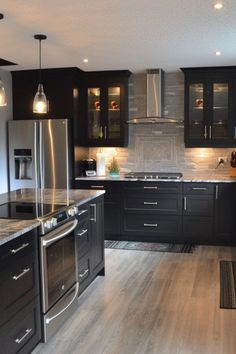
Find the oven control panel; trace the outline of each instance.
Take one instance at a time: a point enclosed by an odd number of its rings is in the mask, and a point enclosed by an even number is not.
[[[56,212],[50,217],[42,222],[41,225],[41,234],[44,234],[55,228],[62,223],[78,214],[79,211],[78,208],[79,207],[73,206],[71,207],[70,207],[65,210],[60,211]]]

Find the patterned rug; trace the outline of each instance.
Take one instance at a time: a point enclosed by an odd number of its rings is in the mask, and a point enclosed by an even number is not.
[[[105,248],[120,249],[130,250],[147,251],[169,252],[182,253],[191,253],[195,250],[196,246],[189,244],[182,244],[160,243],[141,242],[125,241],[121,241],[105,240]]]
[[[232,309],[236,309],[236,262],[230,261],[220,261],[220,308]]]

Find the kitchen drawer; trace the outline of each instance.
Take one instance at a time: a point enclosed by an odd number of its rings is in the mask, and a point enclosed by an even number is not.
[[[105,196],[111,194],[109,193],[114,193],[119,194],[121,189],[121,183],[123,182],[115,181],[113,182],[101,180],[96,180],[90,181],[92,180],[87,181],[83,180],[76,180],[75,185],[76,188],[79,189],[85,189],[102,190],[102,189],[106,191],[106,195]]]
[[[37,247],[37,230],[35,229],[23,235],[18,237],[13,240],[8,242],[0,247],[0,269],[1,269],[7,265],[5,264],[10,264],[15,263],[18,258],[20,257],[24,258],[29,256],[28,255],[33,253]]]
[[[9,264],[1,270],[0,275],[0,313],[1,311],[0,324],[1,324],[8,320],[12,315],[24,306],[30,301],[39,293],[38,274],[38,265],[37,254],[29,256],[28,254],[26,258],[18,258],[14,264]]]
[[[149,214],[125,214],[124,219],[123,232],[126,234],[146,235],[161,236],[165,236],[170,237],[179,235],[181,231],[181,218],[178,216],[151,215]]]
[[[91,245],[90,242],[89,220],[90,219],[84,219],[86,220],[81,221],[76,228],[75,232],[76,246],[78,254],[78,259],[79,259],[89,251]]]
[[[188,215],[207,216],[213,216],[214,206],[214,199],[213,195],[187,195],[184,197],[183,204],[183,215]]]
[[[202,183],[195,182],[191,183],[183,183],[183,193],[184,195],[188,194],[207,195],[209,194],[214,195],[214,191],[215,187],[214,183]]]
[[[150,194],[144,195],[141,193],[136,196],[128,192],[125,196],[124,201],[124,211],[139,211],[144,212],[142,211],[154,212],[160,214],[178,215],[182,214],[182,200],[181,195],[175,194],[171,195],[167,194],[159,194],[155,196]]]
[[[17,353],[22,354],[26,354],[31,352],[41,339],[40,309],[40,301],[38,296],[36,298],[15,315],[11,320],[7,322],[4,326],[0,327],[0,339],[1,347],[0,352],[2,353],[13,354]]]
[[[183,219],[183,234],[186,242],[190,241],[196,243],[200,243],[211,244],[212,239],[213,235],[213,218],[203,217],[196,217],[184,216]]]
[[[126,191],[140,192],[152,194],[160,194],[164,193],[169,194],[182,193],[182,183],[180,182],[158,182],[154,181],[142,182],[137,182],[131,181],[129,182],[124,182],[124,193],[126,193]]]

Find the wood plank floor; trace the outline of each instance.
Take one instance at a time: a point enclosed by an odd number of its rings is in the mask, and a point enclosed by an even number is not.
[[[97,278],[91,286],[81,295],[77,312],[73,316],[47,344],[39,344],[32,354],[155,354],[236,354],[236,310],[219,309],[219,260],[236,260],[236,248],[208,246],[199,246],[193,254],[167,253],[139,251],[115,250],[110,249],[106,250],[106,276]]]

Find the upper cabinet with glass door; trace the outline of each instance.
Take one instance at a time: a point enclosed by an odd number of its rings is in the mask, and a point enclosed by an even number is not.
[[[227,147],[235,145],[235,127],[236,123],[235,110],[235,106],[233,99],[235,94],[236,72],[235,67],[223,68],[218,67],[214,68],[186,68],[182,69],[185,75],[185,147]]]
[[[128,119],[128,84],[130,73],[129,71],[107,71],[103,72],[92,72],[86,73],[86,101],[85,122],[84,121],[86,139],[85,146],[92,146],[103,147],[110,146],[119,147],[127,146],[128,140],[128,126],[126,122]]]

